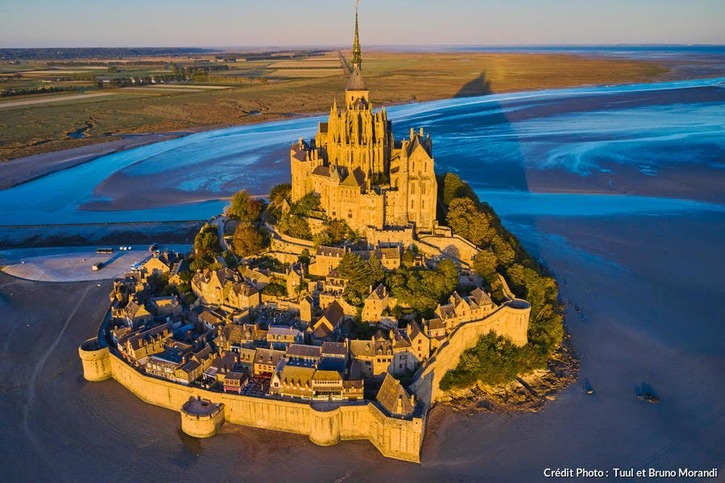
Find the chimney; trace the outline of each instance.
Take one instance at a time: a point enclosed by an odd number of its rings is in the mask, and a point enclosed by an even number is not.
[[[422,138],[424,135],[424,128],[422,127],[421,126],[419,130],[419,134]]]

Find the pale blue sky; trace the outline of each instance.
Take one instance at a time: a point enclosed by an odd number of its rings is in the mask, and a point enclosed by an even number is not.
[[[352,0],[0,0],[0,47],[145,46],[199,46],[350,45],[354,6]],[[725,44],[725,0],[360,0],[362,45],[436,45],[457,44],[480,45],[657,43],[704,43]]]

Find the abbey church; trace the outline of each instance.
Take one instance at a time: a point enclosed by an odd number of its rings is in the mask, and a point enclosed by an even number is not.
[[[307,143],[302,139],[291,147],[291,196],[294,203],[310,192],[319,196],[321,207],[329,218],[343,220],[353,229],[363,234],[370,229],[381,230],[392,228],[413,227],[417,233],[431,233],[436,225],[437,182],[435,177],[431,138],[421,129],[417,132],[411,129],[409,138],[398,141],[393,136],[392,127],[385,110],[374,111],[369,98],[369,91],[362,75],[362,59],[359,38],[357,13],[353,48],[352,71],[346,88],[344,109],[340,110],[335,102],[332,107],[328,121],[320,123],[317,135]]]

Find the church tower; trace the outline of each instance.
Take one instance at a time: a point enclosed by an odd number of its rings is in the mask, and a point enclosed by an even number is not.
[[[323,139],[318,139],[318,145],[326,144],[325,156],[330,165],[344,167],[350,172],[358,170],[364,175],[367,190],[384,179],[389,162],[392,137],[386,111],[374,112],[369,99],[369,92],[362,74],[362,56],[360,43],[358,13],[356,7],[355,28],[352,58],[352,69],[345,92],[345,109],[339,112],[334,105],[327,125],[327,136]]]
[[[374,111],[362,70],[362,56],[359,31],[357,1],[352,54],[352,67],[345,91],[345,104],[342,110],[334,102],[327,122],[322,122],[314,139],[308,143],[301,139],[292,146],[290,154],[292,178],[291,201],[296,202],[311,191],[319,195],[321,207],[329,218],[344,220],[350,227],[363,233],[369,228],[379,229],[406,227],[413,223],[417,232],[432,232],[436,225],[437,184],[433,167],[431,136],[424,137],[423,132],[411,132],[410,138],[396,143],[385,109]]]

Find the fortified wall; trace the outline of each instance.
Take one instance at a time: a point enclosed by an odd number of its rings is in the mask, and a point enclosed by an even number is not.
[[[440,254],[457,261],[467,266],[471,266],[475,257],[480,250],[473,244],[469,241],[457,235],[426,235],[419,237],[418,246],[425,255],[435,256]]]
[[[459,326],[450,334],[448,338],[436,351],[424,366],[420,368],[414,377],[414,382],[408,387],[421,400],[431,405],[441,398],[440,382],[447,372],[456,368],[464,351],[475,346],[481,337],[492,331],[497,334],[504,334],[514,345],[521,346],[527,344],[527,336],[528,322],[531,308],[529,303],[521,299],[513,299],[482,320],[464,323]]]
[[[333,403],[304,403],[215,392],[166,381],[142,374],[128,364],[107,347],[100,347],[96,339],[90,339],[78,347],[85,378],[90,381],[100,381],[112,378],[147,403],[180,412],[182,420],[182,430],[189,431],[196,437],[212,436],[223,423],[227,423],[307,435],[312,442],[324,446],[334,445],[343,440],[369,440],[385,457],[419,463],[425,427],[425,416],[403,419],[387,417],[373,402],[365,401],[345,404]],[[202,400],[218,406],[219,412],[213,411],[207,416],[200,416],[189,410],[187,404],[191,399]]]

